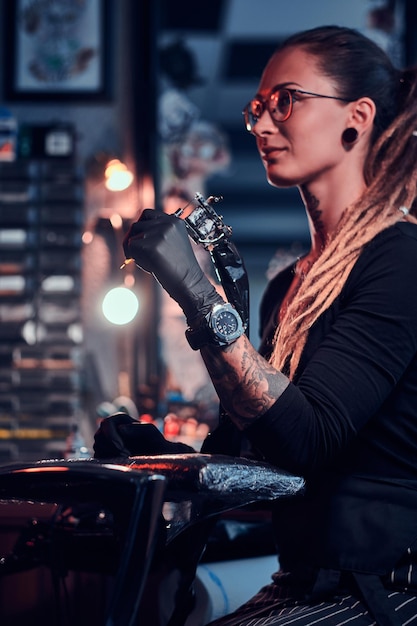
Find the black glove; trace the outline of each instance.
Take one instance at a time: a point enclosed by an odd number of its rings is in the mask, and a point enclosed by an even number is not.
[[[154,424],[139,422],[125,413],[117,413],[102,420],[100,425],[94,436],[94,458],[101,459],[127,458],[131,456],[167,454],[182,454],[196,452],[193,448],[181,442],[171,442],[166,439]]]
[[[132,225],[123,242],[124,253],[126,258],[133,258],[140,268],[154,275],[157,280],[168,293],[182,308],[190,326],[198,325],[198,321],[208,313],[216,303],[224,302],[200,267],[192,249],[185,225],[181,219],[154,209],[145,209],[137,222]]]

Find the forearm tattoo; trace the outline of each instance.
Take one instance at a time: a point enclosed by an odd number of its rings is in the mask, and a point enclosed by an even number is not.
[[[243,429],[251,424],[269,409],[283,392],[289,383],[288,379],[268,363],[251,345],[248,338],[244,336],[226,348],[206,348],[201,352],[215,388],[218,394],[223,408],[229,415],[238,428]]]

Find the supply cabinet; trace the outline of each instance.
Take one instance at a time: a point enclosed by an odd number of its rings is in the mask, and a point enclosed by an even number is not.
[[[83,377],[82,323],[80,302],[81,294],[81,242],[83,218],[83,177],[71,160],[49,158],[45,159],[26,159],[0,163],[0,462],[19,459],[63,458],[67,437],[82,417]]]

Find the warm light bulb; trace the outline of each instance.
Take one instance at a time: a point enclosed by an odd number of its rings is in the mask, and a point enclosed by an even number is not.
[[[93,241],[94,237],[94,235],[92,231],[86,230],[82,235],[82,242],[86,245],[90,244]]]
[[[117,213],[112,213],[110,217],[110,221],[113,228],[116,229],[121,229],[123,225],[123,221],[121,216]]]
[[[105,179],[106,177],[105,186],[111,191],[122,191],[128,188],[133,181],[134,176],[122,162],[117,159],[112,159],[107,165],[105,171]]]

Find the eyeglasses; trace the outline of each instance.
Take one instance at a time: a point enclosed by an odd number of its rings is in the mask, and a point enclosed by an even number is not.
[[[245,126],[248,131],[252,132],[254,127],[266,109],[267,109],[273,121],[278,122],[285,122],[291,115],[293,108],[293,103],[298,100],[297,94],[301,94],[312,97],[320,98],[333,99],[345,102],[350,102],[351,100],[339,97],[314,93],[297,89],[273,87],[269,95],[265,100],[257,97],[250,101],[245,107],[243,111]]]

